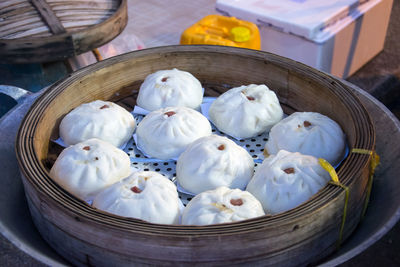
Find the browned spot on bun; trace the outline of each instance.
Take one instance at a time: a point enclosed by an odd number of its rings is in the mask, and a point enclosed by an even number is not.
[[[162,82],[166,82],[167,81],[169,77],[163,77],[161,80]]]
[[[141,189],[136,186],[133,186],[131,189],[132,192],[136,193],[140,193],[143,191]]]
[[[87,146],[83,147],[83,150],[89,151],[90,150],[90,146]]]
[[[239,199],[232,199],[231,198],[230,203],[235,206],[239,206],[243,205],[243,201],[240,197]]]
[[[217,208],[222,212],[233,212],[233,210],[227,207],[226,206],[226,205],[219,203],[211,203],[211,205],[215,206]]]
[[[304,121],[303,125],[305,126],[303,127],[308,127],[312,125],[309,121]]]
[[[283,170],[284,172],[288,174],[292,174],[296,172],[295,171],[294,168],[287,168]]]
[[[245,95],[248,100],[251,101],[255,100],[255,98],[251,96],[247,96],[244,91],[241,91],[241,93]]]
[[[109,108],[109,106],[108,105],[104,105],[101,107],[99,108],[102,109]]]
[[[218,150],[224,150],[225,148],[225,147],[222,143],[219,147],[218,145]]]
[[[176,114],[174,111],[170,111],[163,113],[168,116],[169,117],[170,117]]]

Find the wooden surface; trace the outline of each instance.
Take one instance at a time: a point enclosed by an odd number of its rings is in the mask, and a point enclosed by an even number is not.
[[[320,259],[335,250],[343,214],[344,194],[343,189],[328,185],[309,201],[295,209],[272,217],[263,217],[237,223],[207,226],[156,225],[133,219],[128,219],[100,212],[71,196],[52,181],[48,175],[49,159],[54,151],[49,139],[57,135],[60,118],[79,104],[97,99],[123,100],[126,105],[132,105],[135,100],[127,100],[147,75],[157,70],[175,67],[190,72],[200,80],[206,89],[206,95],[219,94],[231,87],[251,83],[265,83],[277,93],[286,110],[317,111],[334,118],[346,132],[350,147],[373,149],[375,141],[373,128],[368,114],[348,88],[329,76],[292,61],[265,53],[248,50],[223,47],[191,46],[176,46],[139,51],[110,59],[75,73],[69,78],[54,86],[35,103],[23,124],[17,139],[17,152],[29,205],[37,227],[45,239],[62,255],[75,264],[91,264],[95,265],[145,263],[157,264],[178,262],[183,263],[245,263],[256,262],[264,265],[283,264],[287,265],[304,264]],[[368,172],[368,156],[350,154],[338,170],[343,183],[350,187],[349,216],[346,222],[344,236],[349,236],[358,223],[364,199]]]
[[[122,31],[127,22],[127,0],[72,1],[68,0],[7,0],[0,2],[0,63],[21,63],[44,62],[62,60],[89,51],[110,41]]]
[[[54,34],[61,34],[66,32],[66,30],[54,12],[49,4],[44,0],[31,0],[32,4],[40,15],[42,19],[46,24],[50,31]]]

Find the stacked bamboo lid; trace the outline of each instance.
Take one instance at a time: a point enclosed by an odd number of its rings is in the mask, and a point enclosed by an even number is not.
[[[116,37],[127,24],[127,0],[98,0],[92,1],[70,0],[6,0],[0,2],[0,63],[22,63],[43,62],[61,60],[86,52],[100,46]]]

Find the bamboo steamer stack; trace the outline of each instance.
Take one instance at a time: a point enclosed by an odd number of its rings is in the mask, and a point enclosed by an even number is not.
[[[71,0],[5,0],[0,2],[0,63],[21,63],[44,62],[63,60],[91,50],[112,40],[123,30],[127,23],[127,0],[95,0],[91,1]]]
[[[229,47],[209,46],[170,46],[137,51],[103,61],[76,72],[69,77],[48,89],[34,104],[23,121],[16,140],[16,149],[26,195],[34,222],[45,240],[61,255],[74,264],[98,266],[144,264],[250,264],[289,266],[315,263],[337,249],[346,194],[342,188],[329,184],[307,202],[292,210],[273,216],[265,216],[234,223],[204,226],[162,225],[121,217],[97,210],[66,192],[49,177],[49,170],[60,150],[50,140],[58,136],[58,128],[61,118],[72,109],[83,103],[99,99],[114,101],[132,110],[141,83],[147,75],[158,70],[176,68],[190,72],[201,81],[207,96],[218,96],[229,88],[252,83],[259,84],[263,83],[276,92],[285,112],[289,114],[295,111],[313,111],[325,114],[340,124],[346,135],[349,148],[373,150],[375,145],[375,134],[372,122],[366,110],[346,85],[331,76],[294,61],[264,52]],[[368,155],[350,153],[337,170],[340,181],[349,188],[350,194],[343,234],[345,240],[359,223],[366,195],[370,160]]]

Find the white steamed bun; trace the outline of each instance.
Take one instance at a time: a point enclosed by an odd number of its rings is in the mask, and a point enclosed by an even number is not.
[[[98,209],[106,211],[110,213],[126,217],[136,218],[154,223],[167,224],[178,224],[181,212],[183,206],[178,196],[176,186],[168,179],[157,172],[147,171],[133,173],[128,177],[114,184],[97,194],[93,201],[93,206]]]
[[[175,69],[169,70],[161,70],[147,76],[140,88],[137,100],[137,105],[147,110],[152,111],[167,107],[178,106],[183,106],[195,109],[199,108],[203,98],[203,91],[201,83],[191,74],[188,72]]]
[[[210,119],[219,130],[235,138],[242,139],[253,137],[267,131],[283,117],[283,112],[276,94],[265,85],[257,85],[251,84],[251,85],[232,88],[218,97],[211,105],[209,111],[209,115]]]
[[[211,135],[197,140],[188,146],[178,159],[176,169],[177,179],[180,185],[186,190],[194,194],[224,186],[231,188],[237,188],[244,189],[251,178],[254,170],[254,161],[248,152],[243,148],[231,140],[225,137],[215,135]]]
[[[339,125],[334,121],[328,117],[318,113],[312,112],[295,112],[274,126],[269,133],[269,138],[265,146],[265,152],[268,154],[275,154],[280,150],[285,150],[293,152],[299,152],[306,155],[311,155],[318,158],[322,158],[326,160],[334,166],[338,164],[344,156],[345,150],[345,136]]]
[[[50,176],[60,185],[69,192],[82,200],[86,200],[104,188],[127,176],[131,173],[129,156],[123,151],[108,143],[98,139],[90,139],[83,142],[70,146],[62,151],[50,171]]]
[[[261,203],[266,214],[277,214],[291,209],[301,204],[309,199],[328,183],[330,179],[329,173],[322,168],[315,157],[281,150],[276,155],[272,155],[265,159],[255,172],[255,174],[249,183],[246,190],[253,194]]]
[[[203,192],[195,196],[188,204],[184,210],[182,217],[182,224],[189,225],[206,225],[213,224],[234,222],[261,216],[265,214],[259,201],[252,195],[249,192],[238,189],[230,189],[226,187],[219,187],[218,189]]]
[[[97,138],[110,143],[117,147],[120,147],[130,139],[136,126],[136,122],[133,116],[126,110],[117,104],[107,101],[97,100],[92,102],[83,104],[77,107],[67,114],[62,120],[60,124],[60,136],[66,145],[73,145],[91,138]]]
[[[186,148],[189,144],[201,137],[211,135],[211,126],[208,120],[200,113],[192,109],[185,107],[169,107],[167,108],[154,111],[145,116],[143,120],[139,124],[136,131],[137,141],[138,148],[143,151],[146,155],[160,159],[166,160],[167,159],[177,158]]]

